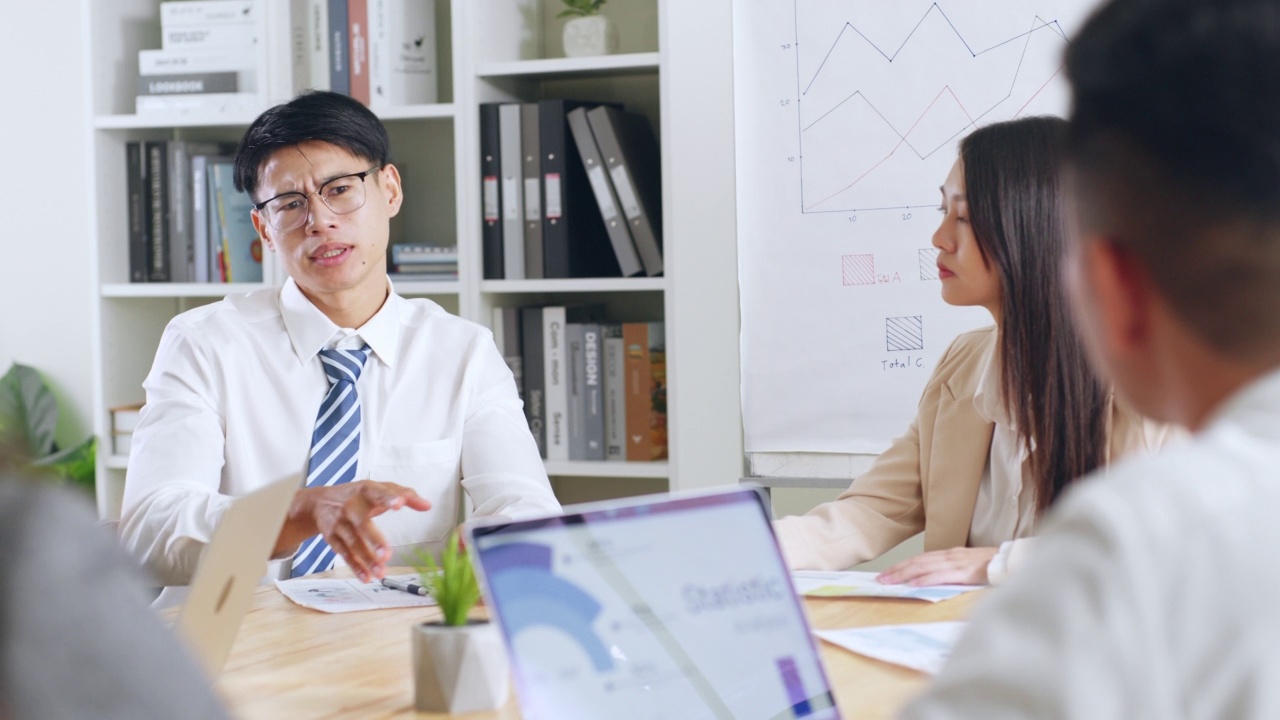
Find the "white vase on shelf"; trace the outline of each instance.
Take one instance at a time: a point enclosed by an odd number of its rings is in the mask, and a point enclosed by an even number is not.
[[[600,15],[592,15],[573,18],[566,22],[563,32],[563,48],[566,57],[581,57],[611,54],[617,51],[619,44],[619,35],[617,26],[607,17]]]

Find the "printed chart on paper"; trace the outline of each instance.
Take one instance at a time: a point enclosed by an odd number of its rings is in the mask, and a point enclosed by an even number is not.
[[[748,452],[878,453],[907,428],[934,364],[958,333],[992,323],[986,311],[943,304],[932,237],[939,221],[940,186],[956,159],[960,139],[984,124],[1031,115],[1065,113],[1068,101],[1062,54],[1093,1],[999,0],[938,2],[859,0],[736,0],[734,4],[735,125],[744,420]]]

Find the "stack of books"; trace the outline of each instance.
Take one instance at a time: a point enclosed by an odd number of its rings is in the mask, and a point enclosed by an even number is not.
[[[234,190],[233,145],[179,140],[126,142],[129,281],[133,282],[262,282],[262,245],[251,219],[252,200],[245,194]]]
[[[435,0],[290,0],[294,89],[328,90],[348,95],[373,108],[437,102],[438,88],[435,11]]]
[[[447,247],[437,246],[421,243],[396,243],[389,246],[390,258],[389,269],[391,273],[403,275],[412,280],[458,280],[458,256],[456,246]]]
[[[660,322],[608,322],[600,305],[500,307],[493,309],[494,340],[516,379],[529,425],[543,458],[550,460],[652,461],[667,458],[667,425],[664,324]]]
[[[661,180],[657,139],[645,118],[614,105],[555,99],[532,103],[487,103],[480,106],[483,263],[485,279],[516,279],[653,276],[663,274],[661,227]]]
[[[187,0],[160,3],[162,48],[139,50],[139,69],[136,108],[137,114],[221,114],[254,111],[262,106],[258,47],[261,33],[260,10],[255,0]]]

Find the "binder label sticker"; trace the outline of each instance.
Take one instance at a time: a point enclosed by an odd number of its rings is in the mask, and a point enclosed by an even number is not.
[[[484,221],[492,223],[499,221],[498,180],[496,176],[490,175],[484,177],[482,186],[483,192],[483,213]]]
[[[520,179],[513,176],[506,176],[503,180],[502,194],[503,214],[504,221],[519,221],[520,217],[520,198],[518,192]]]
[[[606,222],[614,222],[619,214],[613,202],[608,180],[605,175],[604,170],[601,166],[597,165],[588,170],[588,177],[601,210],[602,216]]]
[[[561,183],[561,177],[559,173],[546,173],[544,176],[545,194],[545,215],[548,220],[559,220],[562,216]]]
[[[625,167],[621,165],[614,165],[609,171],[624,215],[631,220],[637,219],[641,214],[636,194]]]
[[[524,188],[525,220],[531,222],[537,222],[541,220],[541,201],[540,196],[539,181],[537,177],[524,178]]]

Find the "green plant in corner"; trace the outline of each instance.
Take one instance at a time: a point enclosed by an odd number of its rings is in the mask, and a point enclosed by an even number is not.
[[[92,437],[71,448],[59,450],[55,438],[58,416],[57,400],[38,372],[30,366],[15,363],[0,380],[0,469],[8,469],[62,481],[92,493],[94,489],[96,438]]]
[[[606,0],[561,0],[567,9],[560,12],[556,17],[561,18],[573,16],[584,17],[599,14],[601,6],[605,4]]]
[[[440,555],[439,565],[429,552],[420,552],[417,557],[418,561],[415,566],[423,585],[437,602],[444,615],[443,624],[450,626],[466,626],[469,611],[478,602],[480,595],[478,584],[470,558],[461,542],[459,530],[455,529],[450,535]]]

